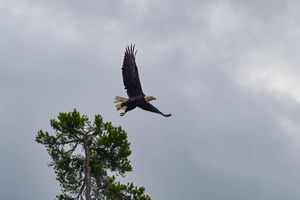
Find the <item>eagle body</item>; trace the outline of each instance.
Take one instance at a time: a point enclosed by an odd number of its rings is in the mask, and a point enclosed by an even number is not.
[[[114,103],[116,103],[116,109],[119,110],[123,110],[123,112],[119,114],[124,117],[125,113],[138,107],[144,110],[160,114],[165,117],[168,117],[172,115],[170,114],[164,114],[155,107],[150,103],[149,102],[153,100],[156,100],[156,98],[152,96],[147,96],[143,93],[141,85],[139,78],[138,69],[135,60],[136,52],[134,48],[136,46],[132,45],[131,45],[126,48],[124,59],[123,62],[122,71],[123,81],[127,94],[129,98],[127,98],[116,96],[115,99]]]
[[[138,95],[140,96],[135,96],[131,98],[130,98],[125,102],[121,105],[127,106],[129,108],[135,107],[139,107],[143,105],[144,104],[148,103],[144,97],[146,96]]]
[[[138,96],[136,96],[126,99],[126,101],[122,102],[120,106],[122,110],[122,107],[124,111],[127,112],[134,109],[134,108],[142,106],[144,104],[149,103],[145,100],[144,96],[140,95]]]

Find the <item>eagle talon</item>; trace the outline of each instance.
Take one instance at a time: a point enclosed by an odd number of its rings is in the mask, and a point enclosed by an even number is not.
[[[121,112],[120,115],[120,116],[124,116],[125,114],[125,112]]]

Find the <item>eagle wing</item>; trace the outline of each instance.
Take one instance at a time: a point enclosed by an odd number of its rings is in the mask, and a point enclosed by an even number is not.
[[[135,60],[136,51],[134,50],[135,46],[133,45],[131,45],[126,48],[124,59],[123,62],[122,72],[123,78],[123,82],[126,90],[129,97],[139,96],[140,95],[144,96],[139,78],[138,69]]]
[[[149,103],[143,103],[145,104],[141,104],[137,106],[144,110],[160,114],[164,116],[165,117],[169,117],[172,115],[170,114],[165,114],[158,110],[156,107]]]

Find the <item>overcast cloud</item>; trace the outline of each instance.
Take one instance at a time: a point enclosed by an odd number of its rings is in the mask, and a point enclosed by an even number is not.
[[[124,179],[146,188],[146,193],[156,200],[204,199],[209,200],[296,200],[300,199],[300,158],[300,67],[300,1],[229,1],[130,0],[94,1],[0,0],[0,125],[1,129],[0,152],[0,199],[52,200],[60,190],[52,169],[46,166],[50,159],[44,147],[34,142],[34,137],[39,129],[51,130],[48,122],[60,112],[68,112],[75,108],[91,117],[99,113],[107,120],[122,126],[128,133],[133,153],[131,158],[134,171]],[[167,118],[137,109],[122,117],[114,110],[113,99],[115,95],[125,96],[121,76],[121,66],[126,45],[134,42],[138,48],[137,61],[144,93],[157,97],[155,105],[165,113],[172,113],[173,117]]]

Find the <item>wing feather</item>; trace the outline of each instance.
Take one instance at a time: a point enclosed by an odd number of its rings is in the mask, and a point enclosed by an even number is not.
[[[170,114],[165,114],[158,110],[156,107],[149,103],[144,103],[146,104],[141,104],[137,106],[144,110],[160,114],[164,116],[165,117],[169,117],[172,115]]]
[[[124,57],[122,70],[123,80],[124,85],[128,96],[131,97],[142,95],[144,96],[139,78],[139,75],[137,66],[135,60],[136,53],[135,49],[135,45],[129,45],[131,46],[127,46]]]

